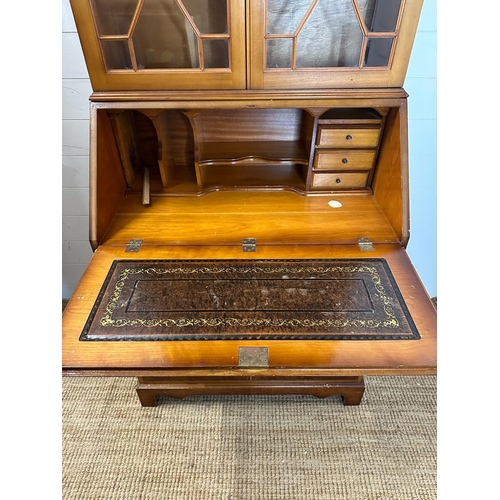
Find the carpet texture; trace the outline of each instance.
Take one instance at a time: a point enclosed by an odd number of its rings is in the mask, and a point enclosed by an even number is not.
[[[366,393],[359,407],[343,407],[340,397],[322,399],[306,396],[278,396],[190,397],[179,401],[160,397],[158,407],[142,408],[135,393],[136,380],[132,378],[62,378],[62,486],[63,500],[259,500],[372,500],[427,500],[436,498],[436,376],[408,376],[404,377],[366,377]]]

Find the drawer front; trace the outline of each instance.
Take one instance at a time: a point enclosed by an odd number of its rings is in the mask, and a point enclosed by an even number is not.
[[[314,189],[357,189],[366,187],[368,178],[368,172],[350,173],[342,173],[313,173],[312,177],[311,188]]]
[[[336,171],[341,170],[369,170],[372,168],[376,152],[373,150],[332,150],[330,151],[318,151],[315,153],[314,166],[313,168],[317,170],[332,170]]]
[[[347,148],[364,148],[377,147],[381,128],[378,127],[368,128],[361,128],[349,127],[337,128],[321,126],[318,129],[317,147],[324,147]]]

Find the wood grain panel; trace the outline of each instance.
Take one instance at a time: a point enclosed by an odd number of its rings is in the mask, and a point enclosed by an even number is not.
[[[92,132],[90,158],[90,238],[92,246],[96,248],[124,199],[126,188],[126,184],[116,144],[110,119],[105,111],[98,111],[91,108],[91,128]],[[98,168],[98,165],[106,165],[106,168]]]
[[[153,196],[151,206],[145,207],[141,204],[140,195],[130,195],[125,199],[121,209],[112,222],[104,240],[105,244],[125,244],[133,238],[143,239],[145,244],[214,245],[241,245],[243,238],[254,237],[263,244],[307,244],[356,243],[358,237],[368,237],[377,242],[396,242],[397,237],[372,196],[364,195],[322,195],[307,197],[288,192],[259,192],[253,191],[211,193],[200,197],[171,197]],[[339,208],[332,208],[328,203],[333,199],[339,199],[343,205]]]
[[[352,126],[350,127],[329,127],[320,125],[318,130],[317,147],[324,147],[349,148],[368,148],[377,146],[380,133],[380,126],[369,128]]]
[[[376,154],[376,150],[360,150],[356,151],[350,150],[323,150],[316,152],[315,159],[314,168],[321,170],[367,170],[371,169]]]
[[[374,196],[402,244],[406,246],[409,236],[409,183],[408,160],[408,130],[406,101],[398,108],[392,108],[387,118],[383,137],[372,185]]]
[[[351,173],[341,172],[337,172],[335,173],[314,173],[312,177],[312,183],[311,185],[312,189],[324,188],[325,189],[361,189],[367,186],[368,172]]]
[[[428,374],[436,372],[436,311],[420,281],[405,251],[398,245],[377,245],[369,257],[386,259],[421,336],[421,340],[375,341],[336,340],[294,341],[284,340],[240,341],[104,342],[82,342],[78,340],[113,260],[130,258],[153,259],[196,259],[315,258],[362,258],[367,255],[356,246],[343,245],[295,246],[275,246],[261,247],[256,254],[243,253],[236,247],[203,247],[155,246],[145,247],[137,254],[124,253],[124,246],[103,246],[96,251],[88,268],[63,314],[62,364],[65,374],[90,373],[132,375],[159,375],[166,370],[180,370],[187,374],[251,374],[252,370],[238,369],[238,351],[241,346],[267,346],[269,353],[269,368],[258,373],[270,375],[281,373],[298,375],[313,372],[331,375],[396,374]]]

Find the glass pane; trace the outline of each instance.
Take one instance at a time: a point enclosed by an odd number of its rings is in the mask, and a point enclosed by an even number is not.
[[[360,6],[367,29],[371,32],[395,32],[401,4],[401,0],[368,0],[357,0]]]
[[[332,2],[331,0],[318,0],[317,4],[298,36],[297,53],[297,68],[320,67],[346,67],[359,66],[359,62],[363,36],[353,5],[351,0],[344,0]]]
[[[99,36],[110,35],[126,35],[129,31],[133,15],[136,9],[139,0],[123,0],[119,1],[113,0],[91,0],[96,24],[97,32]]]
[[[203,51],[205,68],[229,68],[228,39],[203,39]]]
[[[365,56],[364,66],[373,67],[384,66],[388,66],[390,56],[394,38],[372,38],[367,40],[367,46]]]
[[[292,2],[281,0],[268,0],[267,5],[267,34],[294,34],[311,4],[312,0],[300,0]]]
[[[156,68],[199,68],[197,37],[192,27],[174,0],[145,0],[136,27],[132,36],[138,67],[147,69]]]
[[[227,9],[227,0],[183,0],[184,5],[192,18],[194,23],[202,34],[228,34]]]
[[[267,40],[267,68],[292,68],[292,39],[282,38],[280,39],[271,39]]]
[[[128,46],[126,41],[109,41],[103,40],[101,45],[107,70],[114,69],[133,69]]]

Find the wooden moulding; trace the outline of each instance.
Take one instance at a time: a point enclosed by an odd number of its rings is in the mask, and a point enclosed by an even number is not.
[[[341,89],[323,89],[315,91],[310,89],[290,90],[284,92],[269,90],[208,90],[204,91],[194,90],[181,92],[173,90],[153,91],[144,91],[130,90],[101,92],[94,90],[90,97],[90,101],[99,107],[125,109],[160,109],[213,109],[216,102],[216,108],[223,109],[240,109],[244,107],[262,109],[289,108],[299,108],[308,109],[311,114],[320,114],[331,107],[378,108],[383,109],[395,105],[396,100],[408,98],[408,93],[402,88],[366,88],[360,89],[345,88]]]
[[[252,376],[226,377],[214,377],[210,378],[198,377],[139,377],[136,391],[142,406],[147,407],[157,406],[159,396],[181,399],[193,395],[288,395],[292,394],[311,395],[322,398],[337,395],[341,395],[344,405],[360,405],[365,389],[363,376],[329,377],[261,377],[257,370]]]

